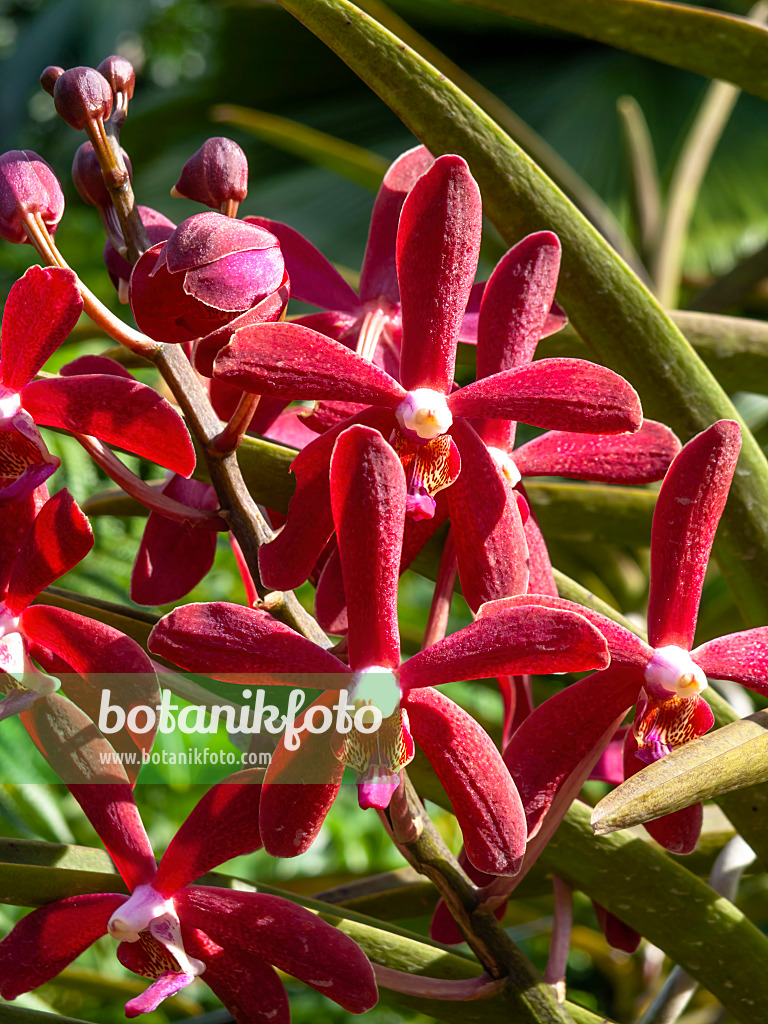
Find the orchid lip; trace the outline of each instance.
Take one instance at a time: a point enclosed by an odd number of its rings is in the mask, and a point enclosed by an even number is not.
[[[0,638],[4,637],[12,633],[18,633],[19,621],[19,617],[12,615],[3,603],[0,607]]]
[[[502,449],[488,445],[488,451],[501,470],[507,480],[512,487],[516,486],[521,480],[522,476],[512,456]]]
[[[675,645],[656,648],[645,669],[645,681],[650,692],[657,696],[666,696],[670,694],[683,698],[698,696],[708,685],[705,673],[693,660],[688,651]]]
[[[108,923],[107,929],[110,936],[119,942],[138,942],[141,932],[147,931],[170,952],[179,966],[181,973],[195,978],[205,971],[205,963],[187,955],[184,948],[179,920],[172,897],[166,899],[149,884],[136,886],[130,898],[114,912]]]
[[[418,388],[409,392],[395,410],[397,420],[402,430],[409,436],[414,436],[422,440],[430,440],[448,431],[452,424],[453,419],[444,394],[429,388]]]

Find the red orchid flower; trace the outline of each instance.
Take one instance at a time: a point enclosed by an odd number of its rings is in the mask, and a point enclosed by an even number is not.
[[[687,443],[672,463],[662,485],[654,514],[651,541],[651,579],[648,619],[648,643],[613,622],[584,608],[581,612],[605,634],[612,656],[611,668],[573,684],[541,705],[520,725],[505,752],[505,760],[519,786],[528,817],[529,839],[557,819],[558,808],[566,809],[631,706],[638,705],[625,756],[625,772],[629,774],[705,732],[713,725],[713,716],[701,693],[707,686],[707,677],[732,680],[760,693],[768,695],[768,626],[720,637],[692,649],[705,570],[719,519],[723,510],[740,449],[740,429],[734,421],[719,421]],[[689,853],[696,844],[702,820],[699,804],[649,823],[648,830],[663,846],[677,853]],[[535,599],[557,608],[563,602],[550,597]]]
[[[34,380],[36,374],[73,328],[83,307],[74,272],[65,269],[32,267],[13,285],[4,309],[0,363],[0,503],[25,497],[54,472],[60,462],[46,450],[36,424],[88,435],[113,443],[183,475],[189,475],[195,467],[194,451],[185,425],[172,406],[145,384],[111,375],[90,374]]]
[[[149,649],[184,668],[207,673],[219,679],[248,683],[261,673],[305,673],[310,685],[330,688],[304,715],[313,715],[319,703],[328,711],[339,697],[340,680],[354,707],[374,703],[382,715],[382,728],[371,736],[353,732],[330,741],[328,734],[308,734],[297,752],[279,745],[267,774],[260,815],[266,849],[276,856],[293,856],[309,848],[339,788],[346,763],[357,772],[361,807],[386,807],[400,780],[400,769],[412,758],[414,738],[432,763],[451,799],[464,834],[469,857],[483,870],[514,874],[525,846],[517,793],[491,740],[472,718],[431,686],[462,679],[478,679],[498,671],[570,671],[607,663],[603,638],[580,615],[531,607],[503,610],[448,637],[400,665],[396,597],[404,519],[405,475],[397,456],[377,431],[356,424],[340,434],[332,457],[330,482],[333,512],[349,606],[349,666],[260,611],[222,603],[186,606],[170,613],[153,628]]]
[[[155,1009],[165,1000],[201,976],[240,1024],[290,1024],[287,996],[274,967],[294,975],[353,1013],[362,1013],[377,1003],[377,990],[370,962],[352,940],[304,908],[276,896],[189,884],[227,859],[258,849],[261,845],[258,829],[259,769],[237,773],[208,791],[178,831],[157,866],[127,780],[70,787],[105,844],[132,895],[109,893],[64,898],[33,911],[19,922],[0,944],[0,995],[9,1000],[52,979],[103,934],[118,940],[117,957],[127,968],[153,981],[146,991],[126,1004],[126,1016],[132,1018]]]
[[[634,390],[610,370],[579,360],[549,360],[502,372],[451,393],[457,338],[476,270],[481,226],[480,195],[463,159],[444,155],[417,179],[403,204],[397,236],[397,265],[403,328],[399,381],[343,345],[294,322],[241,328],[215,359],[215,376],[248,391],[289,399],[311,398],[349,401],[370,406],[307,446],[292,465],[298,480],[286,527],[261,553],[262,576],[268,585],[287,590],[307,578],[333,530],[327,479],[328,461],[339,431],[355,421],[380,430],[397,451],[408,471],[407,511],[416,518],[434,516],[434,494],[446,488],[456,533],[460,575],[470,605],[475,608],[491,595],[473,586],[472,574],[476,558],[465,557],[474,544],[463,541],[464,535],[481,538],[486,549],[483,570],[507,568],[516,577],[503,592],[522,592],[526,583],[520,512],[496,465],[468,421],[468,417],[509,417],[540,425],[579,430],[611,432],[638,429],[641,409]],[[453,490],[462,460],[468,469],[461,492]]]
[[[46,587],[82,560],[94,543],[89,523],[66,489],[49,498],[43,486],[24,499],[0,508],[0,669],[0,692],[6,694],[0,704],[0,720],[21,712],[24,725],[38,741],[42,722],[50,709],[45,698],[59,688],[90,718],[97,719],[104,679],[127,712],[134,704],[155,704],[159,698],[158,683],[149,658],[135,642],[113,628],[65,609],[32,603]],[[117,749],[137,751],[151,746],[152,736],[127,728],[112,736]],[[39,743],[44,756],[49,753],[44,743]]]

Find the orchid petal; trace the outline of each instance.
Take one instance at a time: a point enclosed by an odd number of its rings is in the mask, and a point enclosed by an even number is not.
[[[12,615],[17,615],[25,608],[50,584],[81,561],[92,547],[94,542],[89,522],[67,490],[62,490],[49,499],[42,507],[19,549],[8,584],[7,606]]]
[[[524,524],[525,535],[528,551],[529,577],[528,589],[530,593],[557,596],[558,592],[546,543],[535,515],[532,510]]]
[[[18,922],[10,933],[0,944],[0,993],[4,999],[10,1000],[51,980],[99,938],[107,933],[107,924],[112,914],[128,897],[117,894],[95,894],[69,897],[36,909]]]
[[[548,833],[552,832],[575,797],[628,710],[636,701],[642,685],[642,674],[635,668],[628,666],[612,666],[567,687],[540,705],[521,723],[504,752],[504,760],[518,788],[527,817],[530,841],[548,820]]]
[[[662,479],[674,457],[680,449],[679,442],[673,433],[663,424],[645,419],[639,430],[632,434],[596,435],[555,431],[546,432],[514,451],[515,463],[522,476],[560,476],[606,483],[629,485],[646,483]]]
[[[738,457],[741,442],[739,425],[733,421],[721,420],[688,442],[673,462],[661,487],[654,514],[651,541],[651,564],[648,621],[649,642],[654,648],[673,644],[690,650],[693,642],[703,579],[716,529],[726,500]]]
[[[495,875],[512,875],[518,872],[525,850],[527,829],[522,803],[504,762],[489,736],[465,711],[438,691],[429,688],[409,693],[402,703],[408,714],[413,737],[426,755],[448,795],[462,830],[467,857],[477,869]]]
[[[169,519],[157,512],[151,512],[144,531],[131,578],[130,596],[133,601],[139,604],[158,606],[181,599],[203,579],[213,566],[217,541],[215,532],[204,527],[184,526]],[[201,482],[174,475],[162,488],[162,494],[192,508],[215,510],[220,506],[214,487]]]
[[[482,378],[529,363],[532,359],[553,302],[560,265],[561,245],[556,235],[547,230],[527,236],[512,248],[497,265],[484,290],[480,309],[477,336],[477,377]]]
[[[608,944],[613,948],[629,954],[634,953],[637,949],[642,937],[639,933],[623,922],[612,913],[593,900],[593,905],[599,926]]]
[[[16,558],[26,536],[30,529],[35,518],[48,499],[47,489],[41,485],[29,494],[6,505],[0,503],[0,592],[5,592]]]
[[[727,635],[710,641],[696,648],[691,654],[692,658],[704,671],[706,675],[712,678],[733,680],[764,695],[768,695],[768,627],[759,627],[754,629]]]
[[[270,232],[278,238],[291,284],[294,299],[325,309],[338,310],[352,313],[361,305],[358,296],[341,275],[316,247],[297,231],[286,224],[257,216],[249,216],[243,219],[248,223],[260,226]]]
[[[204,981],[221,1001],[232,1016],[237,1024],[290,1024],[290,1008],[286,991],[276,971],[267,964],[232,945],[212,955],[209,948],[210,942],[196,950],[194,943],[184,945],[206,963]]]
[[[77,676],[66,680],[62,686],[66,693],[93,721],[98,721],[103,689],[108,687],[111,701],[122,709],[127,716],[134,707],[147,706],[154,708],[160,699],[157,678],[149,658],[137,643],[112,627],[64,609],[35,604],[23,612],[20,618],[21,628],[30,640],[64,660],[78,676],[84,677],[82,683]],[[155,733],[154,728],[140,732],[126,726],[126,730],[133,744],[142,751],[151,749]]]
[[[528,552],[523,525],[515,494],[485,446],[469,423],[457,419],[450,431],[459,449],[463,468],[454,484],[446,491],[463,594],[473,612],[484,602],[509,594],[524,593],[529,583]]]
[[[188,604],[176,609],[161,619],[152,630],[148,645],[151,652],[167,659],[185,670],[207,674],[216,679],[250,685],[255,682],[264,683],[263,674],[269,675],[273,682],[281,682],[280,675],[317,675],[330,678],[307,680],[306,685],[338,688],[340,673],[346,673],[346,667],[332,655],[262,611],[224,602]],[[292,686],[296,680],[287,680]]]
[[[584,617],[599,631],[606,641],[611,659],[611,663],[632,665],[643,670],[652,657],[654,652],[644,640],[613,620],[591,609],[559,597],[534,593],[530,593],[489,602],[480,609],[477,620],[491,618],[508,610],[518,607],[535,606],[543,608],[554,608],[572,612]]]
[[[322,399],[345,400],[393,408],[407,395],[402,386],[384,371],[342,344],[295,323],[260,324],[239,329],[217,356],[214,365],[214,375],[248,392],[290,399]]]
[[[96,374],[106,374],[125,378],[131,380],[136,380],[130,371],[115,360],[105,356],[92,354],[78,357],[59,368],[59,376],[78,376]]]
[[[0,380],[5,387],[17,392],[27,385],[73,329],[82,310],[83,302],[78,288],[76,275],[69,269],[32,267],[11,287],[4,309],[2,327],[2,355],[0,359]]]
[[[189,476],[195,468],[195,454],[186,426],[176,410],[153,389],[137,381],[106,374],[96,374],[34,381],[24,388],[22,399],[25,408],[39,424],[91,435],[147,459],[183,476]]]
[[[435,159],[424,146],[417,146],[400,155],[387,170],[377,195],[373,210],[360,279],[360,299],[362,303],[378,300],[381,296],[392,304],[398,304],[400,299],[395,258],[398,226],[404,201],[418,178],[433,165]]]
[[[356,424],[340,434],[333,451],[330,472],[331,501],[341,561],[345,592],[348,599],[349,634],[349,664],[353,671],[373,666],[394,669],[400,665],[400,653],[397,614],[397,592],[405,514],[406,482],[400,460],[378,431]]]
[[[425,387],[449,394],[453,380],[457,339],[477,267],[482,221],[480,192],[465,162],[460,156],[448,155],[439,158],[414,184],[403,205],[397,237],[397,270],[400,289],[403,326],[400,379],[407,390]]]
[[[334,529],[331,507],[329,476],[330,458],[337,438],[342,431],[356,422],[379,429],[388,436],[395,424],[391,413],[378,409],[369,409],[350,420],[338,425],[317,438],[303,449],[292,462],[291,468],[296,478],[296,491],[291,500],[286,524],[273,540],[259,550],[259,564],[263,582],[268,586],[278,590],[294,589],[306,580],[312,572]]]
[[[454,416],[486,418],[506,418],[541,427],[590,433],[618,433],[638,430],[643,419],[638,394],[624,379],[607,368],[583,360],[567,358],[554,358],[542,360],[483,378],[458,390],[448,397],[448,406]]]
[[[605,641],[600,633],[582,616],[569,611],[533,605],[501,607],[497,613],[479,616],[474,622],[412,657],[401,666],[400,679],[404,690],[456,681],[497,676],[501,674],[538,674],[554,672],[582,671],[605,667],[609,660]]]
[[[232,891],[209,887],[195,886],[184,891],[178,898],[180,913],[185,922],[199,928],[225,949],[235,948],[247,951],[311,986],[352,1013],[361,1013],[375,1005],[378,996],[372,966],[354,941],[310,911],[286,899],[261,893]]]
[[[332,708],[339,698],[339,691],[328,691],[315,700],[296,720],[295,726],[299,747],[287,750],[285,733],[281,738],[272,757],[262,789],[259,817],[259,827],[265,850],[274,857],[293,857],[305,852],[314,841],[339,790],[344,772],[344,767],[333,754],[328,732],[316,733],[302,731],[307,714],[315,707]]]
[[[258,824],[262,769],[248,769],[232,775],[207,791],[173,837],[159,864],[153,886],[164,898],[169,898],[211,869],[237,856],[252,852],[262,846]]]

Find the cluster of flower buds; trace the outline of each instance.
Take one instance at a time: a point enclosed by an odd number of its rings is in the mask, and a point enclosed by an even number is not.
[[[225,860],[263,847],[275,857],[294,857],[312,846],[348,767],[356,776],[360,806],[385,812],[402,843],[417,829],[402,773],[420,747],[450,799],[464,837],[465,867],[501,900],[532,865],[609,744],[623,741],[626,776],[711,728],[712,716],[700,693],[714,675],[768,694],[768,642],[763,628],[692,646],[704,571],[738,456],[740,428],[730,421],[716,423],[682,448],[667,426],[645,419],[631,384],[606,367],[573,358],[534,359],[537,342],[566,324],[555,297],[562,250],[550,230],[530,235],[504,255],[487,282],[476,282],[482,222],[481,194],[465,160],[417,146],[394,161],[376,199],[358,292],[294,228],[265,218],[236,216],[247,195],[247,161],[236,142],[212,138],[188,161],[171,193],[210,207],[179,224],[134,202],[129,159],[118,143],[135,85],[128,62],[111,56],[97,68],[47,68],[41,79],[65,122],[88,135],[72,166],[77,191],[99,212],[107,237],[104,263],[140,330],[115,318],[80,282],[53,240],[65,205],[56,175],[40,156],[20,150],[0,157],[0,236],[34,245],[47,268],[32,267],[13,288],[5,308],[0,366],[0,606],[1,718],[20,711],[35,742],[58,771],[68,768],[60,736],[88,735],[77,763],[94,768],[102,751],[146,751],[154,735],[127,725],[108,740],[94,728],[99,694],[89,680],[94,672],[120,673],[124,710],[151,702],[158,688],[149,654],[233,685],[300,674],[323,691],[279,743],[268,770],[240,773],[207,793],[156,866],[125,772],[98,786],[64,777],[109,850],[130,892],[61,900],[29,914],[0,945],[0,994],[11,999],[53,977],[103,933],[117,939],[119,960],[153,983],[126,1007],[129,1017],[148,1011],[201,975],[239,1021],[288,1020],[286,997],[272,967],[294,973],[353,1013],[376,1002],[375,972],[354,942],[307,911],[274,897],[194,885],[200,875]],[[247,606],[226,602],[183,604],[156,622],[145,650],[113,627],[32,601],[87,553],[93,541],[87,519],[65,490],[47,497],[59,461],[47,451],[38,426],[67,430],[150,515],[132,581],[132,598],[149,606],[180,600],[209,572],[219,531],[229,532],[250,600]],[[559,598],[547,546],[523,482],[529,476],[552,476],[630,486],[663,480],[653,523],[648,642],[590,609]],[[281,530],[275,534],[250,497],[231,454],[248,431],[294,444],[296,488]],[[397,610],[399,577],[444,523],[450,523],[423,650],[402,662]],[[108,357],[85,357],[53,375],[42,372],[84,309],[109,336],[157,363],[180,409]],[[440,685],[497,677],[506,709],[503,749]],[[695,846],[702,815],[695,806],[653,823],[651,833],[667,848],[683,854]],[[117,445],[171,471],[163,488],[149,487],[105,445]],[[530,675],[591,672],[534,709]],[[475,620],[447,637],[447,614],[456,574]],[[458,388],[453,378],[459,342],[477,347],[477,380]],[[315,624],[289,604],[285,594],[308,579],[316,584]],[[628,948],[638,937],[601,909],[605,930]],[[446,941],[462,938],[440,905],[433,933]],[[286,320],[290,293],[321,311]],[[343,698],[353,724],[322,730]],[[197,464],[190,430],[213,483],[189,479]],[[515,448],[517,421],[545,431]],[[331,654],[321,628],[343,639]],[[633,729],[620,731],[630,708],[636,707]],[[289,405],[314,400],[310,414]]]

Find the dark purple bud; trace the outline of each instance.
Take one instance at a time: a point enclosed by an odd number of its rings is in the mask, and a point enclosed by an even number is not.
[[[113,55],[104,59],[98,66],[97,70],[109,84],[116,97],[124,97],[123,106],[133,97],[135,84],[135,72],[131,63],[125,58]]]
[[[44,70],[40,78],[41,88],[52,96],[56,82],[61,75],[64,74],[64,69],[58,66],[47,66]]]
[[[222,137],[215,137],[206,141],[184,166],[179,180],[171,192],[173,196],[187,198],[218,210],[227,202],[241,203],[247,195],[248,168],[247,159],[241,147],[235,141]]]
[[[94,69],[87,67],[76,67],[64,72],[56,81],[53,92],[54,101],[58,113],[67,124],[78,130],[84,130],[88,124],[108,119],[112,109],[112,91],[106,79]]]
[[[59,182],[50,166],[39,156],[32,151],[14,150],[0,156],[0,236],[6,241],[16,244],[27,242],[28,238],[24,228],[25,218],[30,215],[39,214],[50,233],[54,234],[64,210],[64,196]]]
[[[78,149],[75,155],[72,168],[72,178],[78,193],[86,204],[98,207],[112,207],[110,194],[105,184],[96,152],[90,142],[85,142]],[[130,161],[125,151],[121,150],[129,177],[132,178],[132,169]]]

